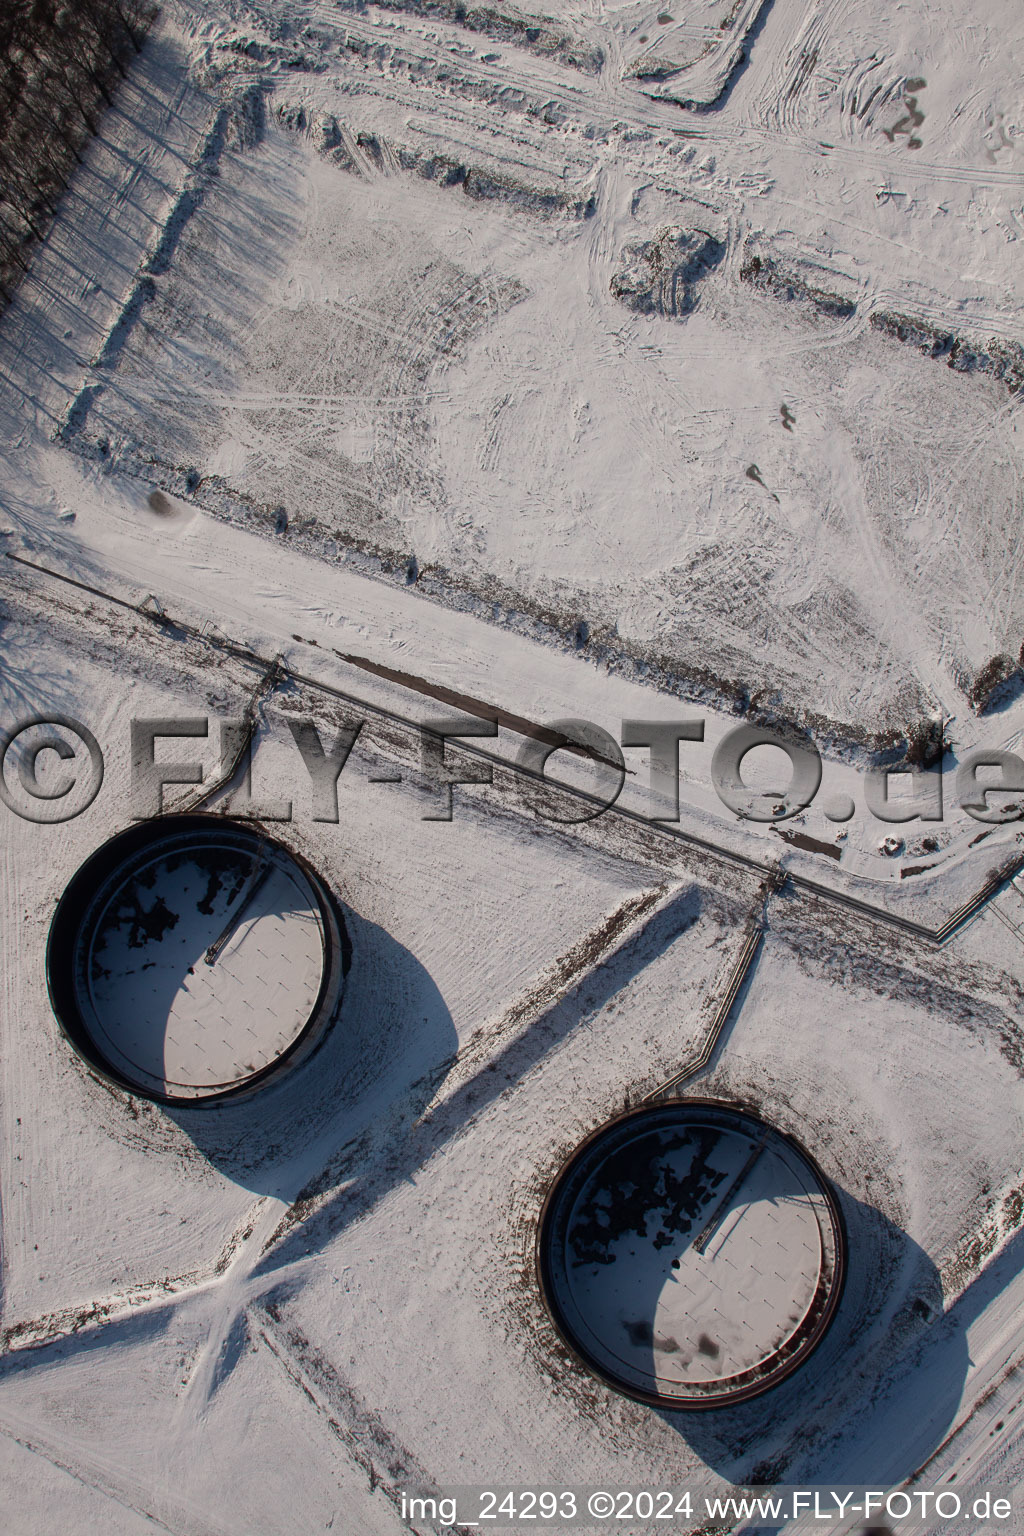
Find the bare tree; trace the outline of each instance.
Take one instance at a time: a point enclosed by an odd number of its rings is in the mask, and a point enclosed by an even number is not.
[[[117,75],[126,78],[128,58],[140,50],[155,12],[150,0],[0,0],[0,298],[7,300],[27,264],[27,241],[42,239],[75,161],[82,163],[85,140],[98,131],[103,106],[112,104]]]

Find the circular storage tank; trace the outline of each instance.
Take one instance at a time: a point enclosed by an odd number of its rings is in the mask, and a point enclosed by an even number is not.
[[[822,1173],[796,1142],[747,1111],[716,1101],[684,1100],[629,1112],[601,1127],[582,1144],[557,1177],[544,1204],[538,1238],[538,1271],[544,1301],[564,1340],[589,1368],[621,1392],[667,1409],[703,1409],[737,1403],[766,1390],[796,1370],[818,1344],[835,1314],[845,1275],[845,1235],[837,1202]]]
[[[52,921],[47,952],[47,979],[52,1005],[67,1038],[96,1071],[133,1092],[170,1105],[209,1102],[248,1092],[312,1049],[336,1010],[343,984],[343,926],[331,895],[312,869],[255,825],[215,816],[168,816],[131,827],[94,852],[68,885]]]

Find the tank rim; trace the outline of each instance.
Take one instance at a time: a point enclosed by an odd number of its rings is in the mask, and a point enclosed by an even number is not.
[[[835,1318],[845,1290],[848,1262],[846,1225],[835,1190],[814,1157],[795,1136],[766,1119],[759,1108],[739,1100],[684,1096],[646,1103],[622,1111],[592,1129],[565,1159],[547,1186],[537,1222],[534,1246],[534,1274],[544,1309],[561,1342],[578,1365],[619,1394],[661,1410],[682,1413],[715,1411],[745,1403],[781,1385],[805,1364],[823,1340]],[[835,1258],[828,1296],[808,1336],[789,1359],[759,1380],[744,1383],[742,1376],[723,1379],[716,1391],[689,1399],[648,1390],[622,1379],[590,1353],[565,1320],[552,1283],[547,1237],[549,1225],[563,1186],[594,1145],[620,1127],[658,1113],[687,1108],[725,1112],[762,1127],[766,1127],[808,1166],[824,1199],[835,1237]]]

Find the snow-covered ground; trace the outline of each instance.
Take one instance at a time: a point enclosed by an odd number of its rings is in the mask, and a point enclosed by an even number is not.
[[[165,8],[1,325],[0,730],[40,713],[82,721],[103,747],[104,787],[75,819],[29,821],[4,803],[0,1032],[0,1434],[7,1530],[211,1533],[427,1530],[403,1514],[401,1491],[499,1485],[687,1486],[700,1498],[746,1483],[988,1488],[1024,1500],[1022,1198],[1024,893],[1006,881],[940,944],[942,923],[1021,859],[1017,826],[982,828],[955,804],[956,767],[973,747],[1017,749],[1024,737],[1019,677],[979,716],[970,693],[995,657],[1012,673],[1021,654],[1021,438],[1024,29],[1006,8],[778,0],[732,6],[559,2],[543,17],[481,6],[176,0]],[[766,930],[707,1064],[683,1091],[742,1102],[802,1141],[835,1186],[849,1236],[849,1281],[835,1325],[801,1373],[762,1399],[694,1418],[622,1399],[574,1363],[547,1319],[534,1278],[534,1240],[545,1189],[583,1136],[684,1069],[709,1038],[752,921]],[[87,856],[133,820],[131,720],[209,716],[209,733],[161,743],[158,760],[203,764],[211,811],[242,807],[241,779],[216,787],[221,721],[255,719],[252,798],[292,802],[291,819],[267,823],[337,894],[353,946],[342,1008],[318,1052],[247,1101],[164,1110],[93,1077],[60,1034],[47,998],[44,951],[55,902]],[[578,820],[608,774],[563,752],[551,763],[569,787],[546,820],[516,760],[554,722],[585,719],[621,740],[623,722],[701,718],[705,737],[681,743],[679,820],[651,820],[647,749],[625,746],[625,785],[614,812]],[[814,804],[778,826],[737,817],[714,791],[711,756],[742,718],[809,728],[825,758]],[[936,715],[947,721],[944,819],[887,826],[865,807],[866,773]],[[498,716],[499,734],[447,759],[493,781],[438,789],[422,756],[420,723],[454,713]],[[319,819],[291,726],[305,719],[328,741],[364,721],[338,783],[338,822]],[[779,750],[765,747],[747,782],[768,804],[783,791]],[[186,782],[164,793],[167,809],[199,803]],[[777,862],[792,878],[768,896],[764,877]]]

